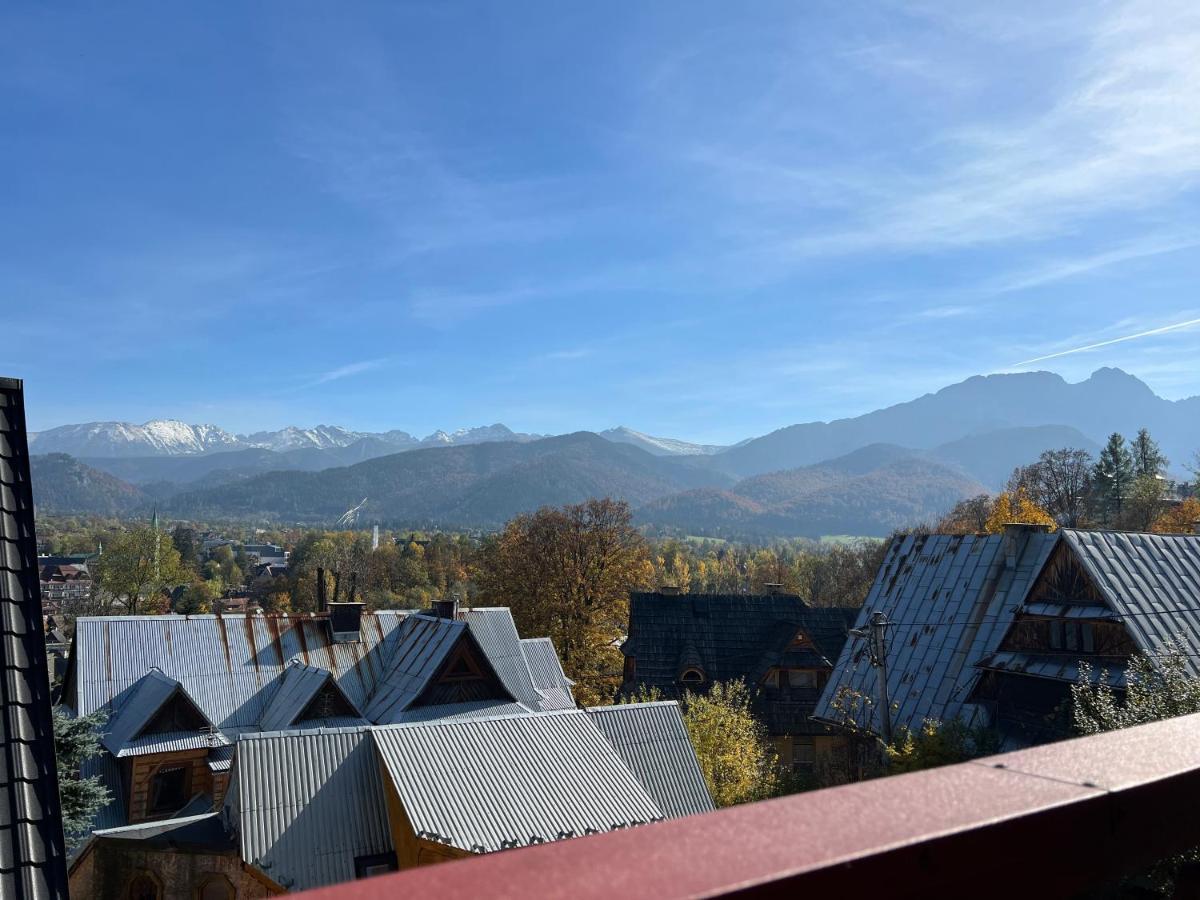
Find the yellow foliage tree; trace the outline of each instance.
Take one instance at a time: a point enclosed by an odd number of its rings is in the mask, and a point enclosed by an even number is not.
[[[685,724],[715,805],[723,807],[764,799],[775,794],[777,786],[777,760],[765,728],[751,713],[751,695],[743,680],[725,683],[716,682],[706,694],[686,694],[683,704]]]
[[[1002,492],[996,499],[986,522],[985,529],[987,533],[994,534],[1002,532],[1005,524],[1015,523],[1047,525],[1053,530],[1057,525],[1056,520],[1044,509],[1032,501],[1022,488],[1014,492]]]

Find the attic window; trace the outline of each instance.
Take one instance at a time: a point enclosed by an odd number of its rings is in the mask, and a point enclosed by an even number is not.
[[[320,719],[354,717],[358,715],[347,701],[339,689],[330,680],[326,682],[295,721],[300,722]]]
[[[186,803],[189,797],[191,774],[190,766],[174,764],[167,764],[160,767],[151,778],[147,813],[151,815],[159,815],[176,811]]]
[[[389,852],[385,853],[356,857],[354,861],[355,865],[355,878],[360,879],[386,874],[398,870],[398,865],[395,853]]]
[[[703,683],[704,679],[704,675],[700,669],[693,667],[685,670],[680,677],[680,681],[684,683],[693,684]]]
[[[798,649],[810,647],[811,643],[807,635],[801,630],[796,633],[789,644],[789,649]]]
[[[191,702],[177,690],[159,710],[139,734],[157,734],[200,731],[208,728],[209,724]]]

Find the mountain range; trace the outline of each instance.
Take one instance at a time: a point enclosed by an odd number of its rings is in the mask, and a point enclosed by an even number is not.
[[[696,444],[620,428],[550,437],[514,433],[501,425],[415,439],[403,432],[364,433],[329,426],[236,436],[212,427],[155,422],[140,426],[104,422],[40,432],[30,443],[35,456],[35,496],[41,510],[60,512],[134,512],[154,502],[176,517],[329,523],[367,497],[359,522],[490,529],[520,511],[602,495],[624,497],[647,527],[718,536],[884,534],[898,525],[934,518],[960,498],[1001,488],[1014,467],[1033,460],[1045,449],[1070,446],[1096,453],[1108,434],[1148,427],[1180,472],[1200,444],[1200,398],[1171,401],[1158,397],[1141,381],[1117,369],[1102,369],[1075,385],[1047,372],[972,378],[929,395],[854,418],[793,425],[730,447]]]

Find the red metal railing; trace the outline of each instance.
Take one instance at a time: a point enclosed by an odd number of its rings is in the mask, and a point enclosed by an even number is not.
[[[1092,737],[1082,738],[937,769],[834,788],[647,826],[432,866],[310,892],[310,900],[380,900],[392,897],[432,898],[631,897],[753,897],[782,895],[835,898],[873,894],[892,897],[1070,896],[1200,842],[1200,714]]]

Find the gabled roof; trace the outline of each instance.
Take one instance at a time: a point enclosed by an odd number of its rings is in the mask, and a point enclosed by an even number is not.
[[[1183,637],[1193,652],[1186,657],[1190,673],[1200,677],[1200,661],[1194,651],[1200,650],[1200,535],[1135,533],[1108,531],[1085,531],[1064,529],[1062,533],[1063,542],[1075,556],[1112,609],[1120,617],[1130,636],[1143,652],[1154,653],[1167,641]]]
[[[153,668],[180,682],[203,713],[227,734],[257,728],[277,687],[278,678],[292,658],[329,670],[345,695],[361,710],[385,673],[405,612],[381,611],[363,614],[361,643],[333,643],[327,620],[304,615],[293,616],[229,615],[180,616],[84,617],[77,620],[63,700],[82,716],[105,707]]]
[[[0,898],[15,900],[67,897],[65,846],[54,751],[49,672],[44,641],[32,494],[22,381],[0,377]]]
[[[974,667],[985,655],[994,652],[1058,537],[1027,526],[1007,535],[908,535],[895,538],[890,545],[856,624],[866,629],[873,611],[884,611],[891,623],[887,631],[888,688],[893,706],[892,723],[918,729],[925,718],[948,720],[972,714],[965,705],[980,671]],[[844,715],[835,707],[842,692],[876,701],[878,669],[871,665],[865,639],[852,637],[846,644],[816,707],[815,718],[840,723]],[[876,708],[860,709],[854,717],[859,727],[879,733],[881,726]],[[1005,539],[1013,539],[1013,565],[1008,564]]]
[[[415,614],[408,617],[398,630],[396,648],[384,677],[366,705],[366,718],[375,723],[388,723],[393,721],[418,698],[460,639],[467,634],[467,624],[462,621],[423,614]]]
[[[487,852],[639,824],[662,818],[662,812],[585,711],[578,710],[429,724],[376,727],[372,733],[381,758],[414,832],[468,851]]]
[[[669,691],[675,687],[684,668],[699,667],[708,682],[743,679],[756,684],[769,666],[788,662],[778,658],[801,627],[813,638],[814,650],[796,658],[795,665],[830,666],[845,642],[846,628],[857,611],[810,607],[798,597],[785,595],[719,595],[636,593],[631,594],[629,635],[621,652],[636,659],[636,678],[639,683]]]
[[[509,608],[472,608],[465,611],[464,618],[472,634],[489,660],[505,687],[516,700],[533,710],[541,710],[543,698],[536,689],[514,620]]]
[[[369,728],[358,728],[267,733],[243,736],[238,742],[235,772],[225,802],[225,815],[237,825],[242,857],[283,887],[296,891],[353,880],[356,876],[354,858],[393,851],[379,765],[371,742]]]
[[[337,685],[336,681],[328,670],[309,665],[293,660],[285,669],[279,682],[279,686],[269,702],[260,725],[263,731],[284,730],[296,724],[298,719],[320,691],[328,685],[330,689],[336,691],[360,720],[345,724],[367,724],[357,707]]]
[[[532,675],[534,684],[542,698],[541,706],[542,710],[571,709],[576,706],[572,690],[574,682],[565,675],[558,655],[549,637],[521,639],[521,649]]]
[[[170,702],[183,702],[189,705],[212,727],[213,725],[190,697],[179,681],[167,677],[157,670],[151,669],[118,699],[114,713],[107,722],[102,742],[105,748],[118,757],[133,756],[228,744],[228,740],[215,730],[210,734],[195,732],[175,732],[142,734],[143,730],[160,710]]]
[[[671,818],[711,811],[714,806],[687,731],[678,703],[670,701],[588,708],[587,713],[647,791],[665,816]]]

